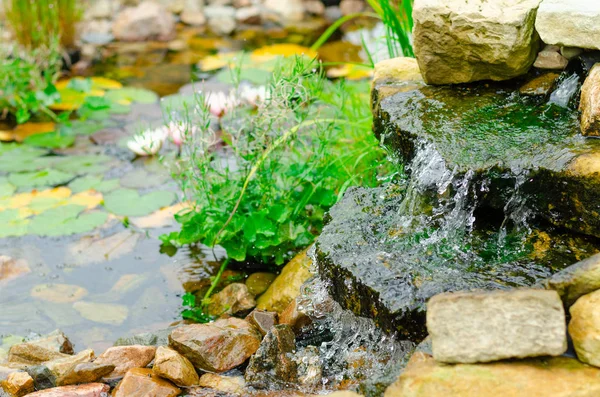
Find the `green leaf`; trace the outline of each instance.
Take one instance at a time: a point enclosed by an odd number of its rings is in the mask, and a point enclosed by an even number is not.
[[[93,175],[87,175],[82,177],[78,178],[71,182],[68,186],[72,191],[74,193],[78,193],[84,191],[90,190],[94,190],[102,193],[106,193],[116,189],[119,187],[119,180],[117,179],[103,180],[103,176]]]
[[[56,131],[32,135],[25,138],[24,143],[31,146],[50,148],[65,148],[69,147],[73,145],[75,141],[75,137],[71,136],[64,135]]]
[[[88,78],[84,79],[79,78],[75,79],[71,79],[68,84],[67,87],[68,88],[78,92],[85,93],[91,91],[92,87],[92,80]]]
[[[110,164],[106,164],[114,158],[106,155],[79,155],[77,156],[69,156],[57,157],[53,167],[62,171],[73,172],[79,175],[92,173],[94,174],[107,172],[110,168]]]
[[[32,172],[16,173],[11,174],[8,176],[9,182],[18,187],[35,187],[54,186],[61,185],[66,183],[76,176],[73,174],[52,169],[37,171]]]
[[[66,205],[48,210],[34,217],[29,224],[28,229],[29,233],[43,236],[55,236],[68,235],[87,232],[91,231],[105,223],[108,217],[107,213],[98,211],[89,213],[81,213],[86,207],[77,205]]]
[[[119,189],[104,195],[104,205],[108,211],[114,214],[122,216],[130,216],[130,217],[147,215],[162,208],[172,204],[176,197],[173,192],[163,191],[155,191],[142,196],[135,190],[129,189]]]
[[[0,238],[12,236],[22,236],[26,234],[29,222],[29,219],[23,219],[19,214],[19,210],[15,209],[7,209],[9,210],[0,211],[0,224],[3,227],[0,227]]]
[[[10,196],[16,191],[16,187],[7,181],[0,178],[0,198]]]
[[[156,174],[148,172],[145,168],[136,168],[123,176],[120,180],[120,183],[123,187],[136,189],[145,188],[162,185],[166,182],[169,178],[168,174],[164,168],[162,170],[162,174]]]
[[[105,95],[106,99],[112,102],[117,103],[125,101],[126,102],[132,102],[144,104],[151,104],[157,102],[159,98],[157,94],[149,90],[138,88],[128,88],[130,87],[120,89],[108,91]]]

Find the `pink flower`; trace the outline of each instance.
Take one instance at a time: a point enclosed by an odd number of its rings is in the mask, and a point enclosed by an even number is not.
[[[239,101],[233,93],[226,94],[222,92],[214,92],[208,94],[205,100],[208,107],[211,113],[217,117],[222,117],[226,112],[239,105],[240,103]]]
[[[198,132],[198,128],[186,122],[175,122],[173,121],[164,127],[165,134],[169,137],[174,144],[178,146],[181,146],[189,135],[193,135]]]

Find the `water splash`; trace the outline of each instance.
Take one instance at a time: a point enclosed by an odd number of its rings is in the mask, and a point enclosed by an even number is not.
[[[549,99],[549,103],[555,104],[564,108],[567,108],[570,102],[572,97],[576,94],[579,89],[579,77],[577,74],[573,74],[561,81],[555,91],[553,91]]]

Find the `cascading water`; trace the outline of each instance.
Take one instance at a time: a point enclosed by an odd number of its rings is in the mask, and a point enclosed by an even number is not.
[[[579,89],[580,83],[580,77],[576,74],[572,74],[560,82],[556,90],[553,91],[550,97],[549,102],[565,108],[566,108],[573,97]]]

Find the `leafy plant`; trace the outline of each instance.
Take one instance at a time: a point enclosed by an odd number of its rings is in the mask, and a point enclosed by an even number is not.
[[[53,44],[54,37],[58,37],[63,48],[71,48],[75,47],[76,27],[83,13],[77,0],[6,0],[5,5],[5,13],[8,21],[18,43],[28,49],[50,48]]]

